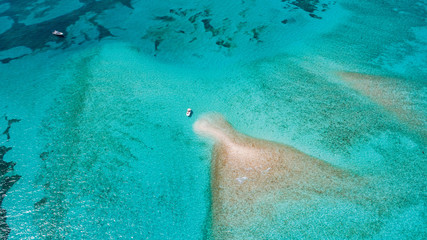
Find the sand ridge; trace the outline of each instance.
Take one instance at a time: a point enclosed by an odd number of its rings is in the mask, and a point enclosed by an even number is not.
[[[307,206],[303,211],[310,212],[322,211],[322,206],[318,206],[323,199],[340,199],[349,203],[363,206],[368,211],[378,212],[378,207],[386,202],[376,204],[379,197],[375,191],[371,191],[365,194],[360,194],[367,183],[363,178],[308,155],[290,146],[251,137],[238,132],[219,114],[207,114],[196,121],[193,126],[195,132],[214,141],[212,156],[211,178],[213,225],[213,235],[220,239],[246,239],[256,236],[248,230],[263,225],[263,230],[255,234],[267,234],[277,226],[267,222],[279,214],[287,214],[278,210],[278,206],[296,201]],[[361,224],[367,227],[374,223],[368,221]],[[301,214],[298,221],[304,221],[303,214]]]
[[[424,137],[427,136],[427,132],[425,129],[425,116],[418,110],[423,108],[423,106],[417,106],[421,104],[416,102],[416,101],[419,96],[413,94],[418,91],[412,86],[411,86],[403,79],[375,75],[365,74],[354,72],[338,72],[337,75],[351,88],[357,91],[383,107],[398,118],[402,122],[407,124],[410,128],[422,134]]]

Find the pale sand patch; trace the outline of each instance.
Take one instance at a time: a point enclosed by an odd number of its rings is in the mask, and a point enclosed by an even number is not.
[[[377,200],[384,198],[373,190],[361,194],[362,189],[369,188],[366,180],[353,174],[335,167],[325,162],[308,155],[290,146],[250,137],[238,132],[219,114],[209,114],[198,119],[193,126],[195,133],[214,140],[214,150],[212,154],[212,173],[211,186],[212,192],[213,236],[218,239],[234,239],[265,238],[272,230],[291,228],[293,221],[284,222],[279,226],[271,223],[272,219],[279,214],[286,214],[277,209],[281,203],[297,202],[306,206],[301,209],[296,209],[303,214],[292,217],[294,222],[305,221],[304,212],[312,214],[323,207],[318,205],[320,199],[343,199],[342,201],[364,207],[366,211],[378,213],[387,201]],[[377,226],[369,220],[361,223],[350,222],[346,227],[366,229]]]
[[[403,79],[394,78],[350,72],[338,72],[338,74],[342,80],[348,84],[348,86],[368,97],[374,102],[382,106],[397,117],[398,119],[407,124],[410,128],[419,132],[426,137],[425,122],[425,117],[421,112],[417,111],[417,105],[414,101],[415,99],[413,94],[417,92],[409,86]],[[423,108],[418,105],[418,109]]]

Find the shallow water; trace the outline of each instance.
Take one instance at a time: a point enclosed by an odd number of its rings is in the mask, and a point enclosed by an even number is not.
[[[255,0],[227,2],[215,1],[85,1],[4,1],[0,2],[0,100],[0,115],[21,120],[10,127],[8,141],[7,134],[1,135],[1,146],[12,147],[3,160],[15,162],[14,170],[6,174],[22,176],[8,191],[1,205],[7,212],[10,239],[208,239],[216,237],[211,208],[213,204],[211,181],[212,143],[193,133],[192,125],[203,113],[221,112],[236,130],[253,137],[291,146],[306,155],[366,181],[368,188],[354,187],[354,201],[327,195],[307,200],[304,189],[309,183],[293,186],[298,193],[292,199],[279,197],[287,192],[279,191],[269,203],[277,213],[264,218],[259,229],[250,229],[244,239],[326,238],[371,238],[421,239],[426,237],[425,204],[426,174],[426,98],[427,56],[425,35],[427,31],[425,1],[394,1],[386,3],[373,3],[369,1],[261,1]],[[55,29],[65,32],[66,38],[57,38],[49,33]],[[183,114],[189,106],[194,110],[190,119]],[[380,197],[386,198],[384,207],[377,208]],[[9,122],[1,120],[1,129],[6,129]],[[366,207],[369,201],[375,202],[372,208]],[[240,218],[229,216],[231,223]],[[364,201],[359,198],[364,195],[371,197]]]

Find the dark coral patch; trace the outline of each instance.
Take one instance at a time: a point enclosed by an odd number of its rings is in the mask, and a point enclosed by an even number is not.
[[[12,162],[8,162],[4,161],[4,155],[12,149],[12,147],[0,146],[0,239],[7,239],[10,232],[10,229],[6,222],[7,217],[6,216],[6,210],[1,208],[2,203],[7,193],[12,186],[19,180],[21,176],[17,175],[9,175],[8,173],[12,171],[16,163]],[[12,124],[21,121],[18,119],[12,119],[8,120],[6,116],[5,119],[9,122],[6,131],[2,134],[6,134],[10,139],[9,130]]]
[[[163,40],[164,39],[158,38],[154,41],[154,45],[155,51],[158,51],[158,48],[160,44]]]
[[[296,6],[301,9],[307,12],[313,13],[316,9],[317,11],[317,5],[319,2],[319,0],[298,0],[291,2],[291,4]]]
[[[322,18],[312,13],[310,13],[309,16],[316,19],[322,19]]]
[[[158,20],[160,20],[166,22],[170,22],[175,21],[175,18],[170,16],[157,16],[153,19]]]
[[[171,9],[170,8],[169,13],[174,14],[178,16],[184,17],[185,15],[186,17],[187,12],[182,10],[182,8],[178,8],[180,9]]]
[[[1,187],[0,194],[0,207],[8,190],[19,180],[21,176],[17,175],[13,175],[11,176],[7,176],[3,177],[0,183]]]
[[[7,140],[11,139],[10,138],[10,134],[9,132],[12,124],[15,123],[19,122],[21,120],[19,119],[12,119],[8,120],[6,116],[5,119],[6,120],[8,121],[8,125],[6,129],[2,134],[7,136]]]
[[[226,48],[230,48],[231,47],[231,43],[229,41],[219,40],[215,42],[217,43],[215,44],[222,46]]]
[[[149,27],[142,39],[146,39],[154,43],[154,55],[157,56],[158,47],[163,40],[165,40],[164,44],[180,44],[179,41],[182,41],[182,47],[191,47],[186,44],[209,39],[209,41],[201,44],[206,45],[212,43],[222,47],[230,49],[232,48],[237,49],[239,44],[236,40],[232,41],[231,39],[242,39],[245,35],[249,35],[249,41],[254,41],[257,43],[261,43],[270,39],[263,38],[263,31],[271,25],[267,22],[263,23],[258,22],[253,25],[248,15],[253,4],[246,1],[241,1],[242,7],[238,10],[237,14],[242,18],[235,22],[233,18],[223,16],[222,21],[219,18],[221,14],[209,9],[205,7],[202,9],[196,7],[192,8],[170,8],[162,15],[155,17],[159,22]],[[291,24],[296,22],[296,18],[292,17],[293,12],[297,14],[310,15],[312,18],[321,19],[322,11],[328,9],[330,4],[336,4],[332,1],[320,0],[282,0],[283,4],[280,7],[280,11],[283,11],[292,13],[279,21],[283,24]],[[193,34],[200,34],[200,28],[209,35],[200,38]],[[200,53],[193,53],[192,56],[200,56]],[[152,48],[147,51],[152,53]],[[302,10],[296,12],[294,9]],[[169,41],[172,39],[176,39],[176,41]]]
[[[261,31],[262,31],[267,27],[265,26],[260,26],[258,27],[251,30],[251,31],[253,35],[253,38],[252,36],[251,40],[255,39],[258,42],[263,42],[260,39],[260,35]]]
[[[48,198],[44,197],[36,203],[34,204],[34,208],[37,209],[41,207],[46,204],[47,200],[47,199]]]
[[[10,171],[9,167],[15,165],[15,163],[9,162],[4,162],[2,159],[2,164],[0,165],[2,176],[1,174],[0,187],[0,239],[7,239],[8,236],[10,232],[10,229],[6,222],[7,218],[6,213],[7,213],[5,209],[1,208],[2,203],[7,194],[7,193],[12,186],[19,180],[21,176],[17,175],[15,175],[9,176],[5,174]]]
[[[216,30],[210,23],[212,19],[203,19],[202,21],[204,25],[205,32],[211,32],[212,34],[212,36],[214,36],[218,35],[219,32],[217,28]]]
[[[42,159],[43,161],[47,159],[49,155],[49,152],[42,152],[39,157],[40,157],[41,161]]]
[[[10,1],[10,8],[4,12],[0,14],[0,16],[10,16],[15,22],[10,29],[0,34],[0,51],[4,51],[16,47],[22,46],[27,47],[34,51],[48,47],[47,43],[54,41],[60,43],[56,48],[63,49],[70,47],[72,45],[72,41],[67,42],[55,37],[51,33],[53,25],[59,30],[65,29],[69,26],[74,24],[82,17],[88,13],[92,12],[98,15],[104,11],[115,7],[115,4],[118,2],[132,9],[131,1],[129,0],[92,1],[86,0],[80,0],[84,4],[82,7],[58,17],[34,24],[26,25],[18,22],[18,16],[28,15],[32,13],[23,11],[22,9],[27,9],[28,2],[24,1]],[[88,21],[94,24],[99,32],[98,40],[107,37],[113,36],[109,30],[103,26],[99,24],[93,18]],[[8,58],[0,59],[1,63],[7,63],[13,60],[23,57],[23,56],[15,58]],[[49,5],[45,7],[53,7]]]

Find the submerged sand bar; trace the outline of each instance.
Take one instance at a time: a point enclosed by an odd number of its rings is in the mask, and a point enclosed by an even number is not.
[[[336,229],[345,228],[355,228],[369,231],[379,226],[375,216],[389,201],[379,202],[382,197],[370,187],[366,187],[367,181],[351,173],[308,155],[292,147],[269,141],[253,138],[237,132],[220,114],[209,114],[198,119],[193,126],[195,133],[214,140],[214,148],[212,154],[212,177],[211,182],[212,192],[213,234],[216,239],[248,239],[281,238],[273,233],[292,231],[304,231],[316,229],[323,229],[325,236],[351,237],[347,231],[337,232]],[[356,205],[359,209],[360,213],[370,217],[359,221],[348,221],[348,211],[353,211]],[[326,226],[332,222],[339,223],[327,219],[337,217],[337,213],[342,214],[343,220],[339,226]],[[343,202],[348,202],[348,206],[342,206],[331,212],[328,203]],[[314,227],[307,223],[307,215],[319,222]],[[282,206],[291,206],[286,209]]]

